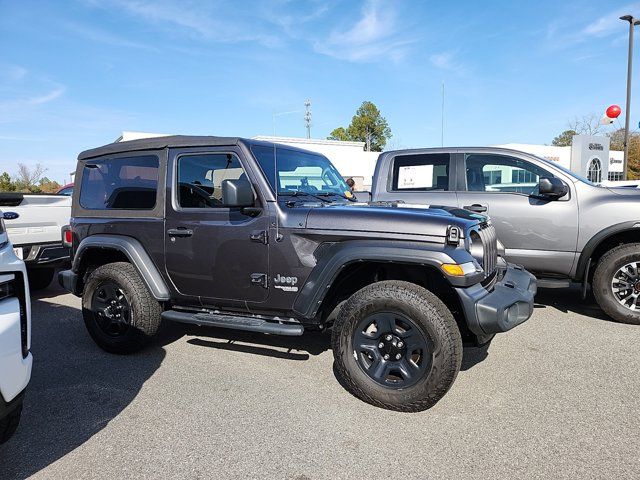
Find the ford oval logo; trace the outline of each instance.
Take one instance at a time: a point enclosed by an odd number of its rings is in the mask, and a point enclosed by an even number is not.
[[[20,215],[18,213],[14,212],[4,212],[3,214],[3,218],[6,220],[13,220],[19,218]]]

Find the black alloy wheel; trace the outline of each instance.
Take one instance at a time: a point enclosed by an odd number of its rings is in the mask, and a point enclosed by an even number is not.
[[[431,349],[425,336],[415,322],[403,314],[396,312],[377,312],[360,320],[353,334],[353,342],[354,354],[360,367],[370,378],[380,385],[396,389],[409,387],[417,382],[431,366]]]

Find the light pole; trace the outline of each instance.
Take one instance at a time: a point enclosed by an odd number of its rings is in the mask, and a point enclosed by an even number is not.
[[[625,116],[624,146],[623,167],[623,179],[626,180],[627,178],[628,156],[630,119],[631,90],[632,74],[633,48],[634,26],[640,24],[640,19],[636,19],[631,15],[626,15],[619,18],[629,22],[629,36],[628,57],[627,80],[626,105]]]

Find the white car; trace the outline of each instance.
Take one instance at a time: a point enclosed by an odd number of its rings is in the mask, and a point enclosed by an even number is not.
[[[24,393],[31,376],[32,356],[30,352],[31,334],[31,309],[26,268],[24,262],[17,257],[6,233],[4,223],[0,213],[0,444],[8,440],[15,431],[18,425],[21,413]]]

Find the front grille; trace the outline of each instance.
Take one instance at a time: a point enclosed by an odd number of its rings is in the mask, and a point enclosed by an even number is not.
[[[483,266],[486,275],[488,276],[492,274],[496,268],[498,254],[497,241],[497,237],[494,226],[490,223],[483,223],[480,227],[479,234],[482,241],[484,253]]]

